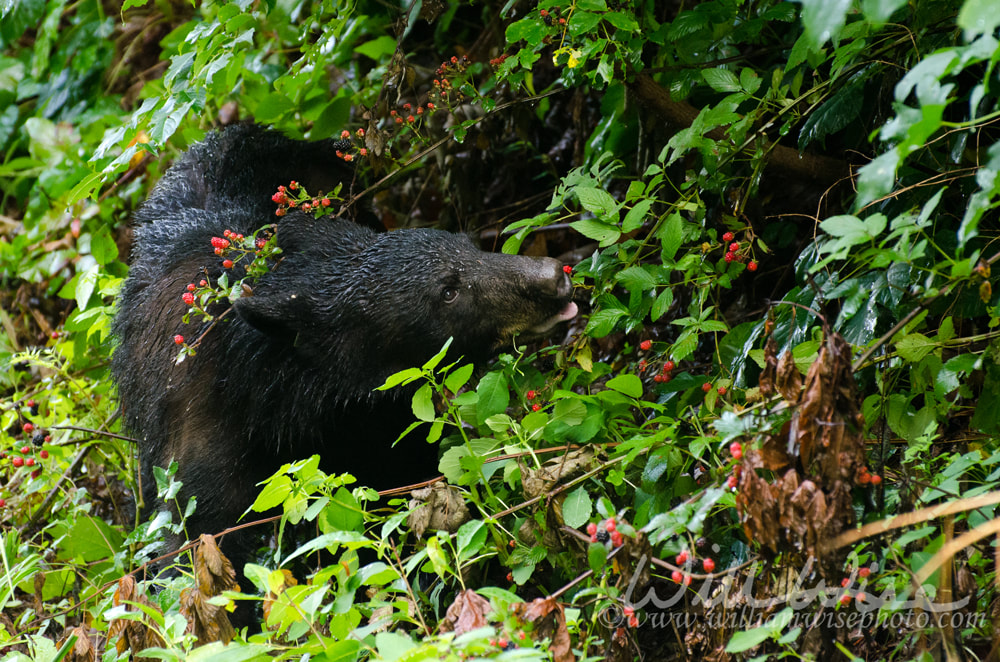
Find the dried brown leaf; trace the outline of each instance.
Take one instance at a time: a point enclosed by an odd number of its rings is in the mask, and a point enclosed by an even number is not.
[[[235,633],[224,606],[214,605],[207,601],[211,598],[194,589],[186,589],[181,594],[181,603],[180,612],[188,621],[187,632],[194,634],[199,646],[218,641],[226,644],[233,638]]]
[[[594,458],[594,452],[589,448],[579,448],[565,453],[546,462],[536,469],[531,469],[521,462],[522,481],[524,496],[529,499],[537,497],[549,492],[560,482],[588,469]]]
[[[202,534],[199,539],[199,543],[195,550],[194,561],[194,569],[198,584],[199,593],[207,597],[214,597],[228,590],[237,590],[236,573],[230,561],[221,551],[212,535]]]
[[[62,659],[65,662],[95,662],[96,658],[96,651],[86,631],[83,626],[77,626],[63,636],[57,643],[57,648],[61,648],[69,641],[71,637],[75,637],[75,641],[70,649]]]
[[[408,525],[417,537],[421,537],[427,529],[454,532],[463,524],[470,519],[471,515],[460,492],[455,488],[440,482],[420,490],[412,491],[410,505],[413,510],[408,518]]]
[[[788,403],[793,404],[798,401],[802,388],[802,376],[798,369],[791,351],[787,351],[782,354],[777,364],[775,376],[775,387],[777,391]]]
[[[165,643],[158,633],[143,622],[129,619],[115,619],[109,624],[108,637],[109,641],[117,637],[115,645],[119,655],[129,649],[138,662],[142,662],[153,658],[136,657],[142,650],[152,647],[163,647]],[[128,575],[119,579],[116,589],[113,595],[113,604],[117,606],[130,603],[137,603],[159,612],[159,608],[151,604],[146,597],[136,592],[136,583],[134,577]],[[138,610],[130,604],[127,611],[134,612]]]
[[[525,622],[532,623],[537,638],[546,638],[550,640],[549,650],[555,662],[571,662],[575,659],[572,653],[570,638],[566,625],[565,614],[562,605],[552,598],[538,598],[529,603],[517,603],[511,607],[513,615]]]
[[[443,631],[453,631],[458,635],[488,625],[486,616],[491,610],[490,602],[470,589],[468,589],[458,594],[448,609],[444,621],[440,624]]]
[[[759,378],[759,389],[761,394],[765,397],[769,397],[775,393],[775,383],[777,372],[777,345],[773,337],[770,335],[764,349],[764,359],[765,363]]]

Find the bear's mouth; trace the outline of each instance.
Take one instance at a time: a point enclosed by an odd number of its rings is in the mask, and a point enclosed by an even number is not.
[[[529,329],[528,332],[532,334],[542,334],[546,333],[559,323],[570,320],[577,316],[579,311],[577,305],[572,301],[568,301],[564,307],[559,312],[543,321],[539,324]]]

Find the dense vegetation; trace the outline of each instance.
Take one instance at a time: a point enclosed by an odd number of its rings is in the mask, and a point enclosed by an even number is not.
[[[304,658],[329,660],[499,657],[525,659],[996,659],[1000,608],[995,541],[1000,528],[1000,292],[993,291],[1000,172],[997,13],[993,2],[711,0],[692,4],[629,0],[392,3],[284,0],[207,3],[23,0],[0,4],[0,495],[0,653],[13,660]],[[389,382],[417,381],[414,428],[402,443],[430,443],[446,480],[413,495],[383,494],[318,470],[315,457],[276,470],[245,522],[276,506],[284,514],[261,527],[302,524],[298,539],[267,550],[245,569],[259,593],[234,594],[233,571],[208,538],[178,554],[159,543],[171,520],[134,521],[136,444],[121,432],[108,371],[115,297],[128,270],[130,215],[174,158],[216,126],[252,119],[300,139],[340,138],[369,190],[332,206],[367,205],[387,227],[433,225],[471,234],[487,249],[558,256],[570,265],[583,315],[552,345],[517,348],[482,372],[444,355]],[[264,603],[261,632],[233,632],[224,614],[231,599]],[[149,561],[164,556],[181,574],[156,576]],[[178,489],[167,468],[157,478],[168,497]],[[241,295],[233,283],[205,297]]]

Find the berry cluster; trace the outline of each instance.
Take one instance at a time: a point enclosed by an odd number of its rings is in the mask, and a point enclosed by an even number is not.
[[[331,207],[333,200],[342,201],[338,196],[340,185],[333,194],[325,195],[321,191],[315,196],[310,196],[306,189],[293,179],[287,187],[282,184],[270,198],[279,206],[274,215],[280,217],[285,216],[289,210],[297,208],[306,213],[311,213],[317,218],[324,215],[334,213]],[[349,161],[353,159],[352,155],[337,151],[337,156]],[[358,130],[363,136],[363,128]]]
[[[33,479],[41,475],[43,468],[40,461],[49,459],[49,451],[41,447],[45,444],[51,443],[51,436],[28,419],[27,415],[37,416],[39,412],[39,405],[34,399],[30,399],[23,404],[24,412],[19,410],[17,420],[5,431],[13,438],[21,440],[22,446],[0,451],[0,463],[9,464],[15,469],[19,469],[23,467],[31,469],[30,476]],[[0,503],[1,508],[5,503]]]
[[[734,233],[727,231],[722,236],[722,240],[724,245],[728,244],[724,259],[727,264],[734,262],[746,262],[749,256],[751,246],[749,241],[744,245],[736,241]],[[747,265],[747,270],[753,272],[757,270],[759,264],[754,260],[750,259]]]
[[[674,361],[668,359],[662,364],[661,369],[653,378],[653,381],[657,383],[668,383],[672,378],[672,373],[676,366]],[[640,342],[639,346],[642,351],[648,351],[652,349],[654,342],[648,339]],[[649,365],[646,359],[639,360],[638,369],[640,373],[645,372]]]
[[[222,237],[214,236],[209,241],[216,256],[223,258],[221,265],[227,272],[239,264],[244,268],[245,276],[231,285],[229,281],[229,273],[224,273],[213,282],[206,269],[203,279],[187,284],[181,295],[182,302],[189,308],[182,319],[185,324],[190,323],[192,314],[199,315],[206,323],[216,318],[209,310],[214,304],[228,302],[241,294],[246,280],[256,279],[271,270],[275,258],[281,251],[276,244],[275,226],[265,226],[249,237],[228,229],[224,231]],[[193,353],[193,347],[188,344],[184,335],[179,333],[172,336],[173,343],[184,348],[180,356]]]
[[[565,18],[559,16],[560,12],[560,7],[553,7],[551,11],[544,9],[539,10],[539,15],[547,26],[551,27],[554,25],[565,26],[567,22]]]
[[[469,90],[469,86],[463,86],[459,79],[464,76],[471,63],[467,55],[453,56],[448,60],[444,61],[435,72],[436,77],[432,82],[433,88],[427,96],[448,106],[463,102],[466,96],[465,92]],[[428,104],[430,111],[434,109],[433,104]]]
[[[427,102],[426,105],[417,105],[415,111],[411,103],[404,103],[402,107],[402,113],[396,110],[390,110],[390,116],[398,126],[404,124],[411,126],[418,124],[418,119],[425,114],[425,107],[427,115],[431,113],[437,108],[433,102]],[[366,155],[366,150],[362,150],[362,155]],[[434,83],[440,83],[436,79]]]
[[[620,547],[624,541],[624,537],[621,531],[618,530],[618,523],[614,517],[611,517],[599,523],[590,522],[587,526],[586,530],[590,537],[590,543],[611,543],[612,547]]]
[[[692,578],[690,574],[679,569],[671,572],[671,579],[676,583],[688,586],[691,584]],[[689,566],[689,562],[694,561],[688,550],[682,549],[675,558],[676,565],[683,567]],[[702,561],[702,566],[705,572],[710,574],[714,572],[716,567],[715,561],[710,557],[705,557]]]
[[[878,486],[882,481],[881,475],[875,474],[870,474],[867,467],[861,467],[857,472],[855,477],[857,482],[862,485],[867,485]]]
[[[743,467],[738,463],[734,465],[732,474],[726,478],[726,487],[731,490],[735,491],[742,473]],[[742,443],[738,441],[733,441],[729,447],[730,453],[734,460],[738,461],[742,459],[743,455],[743,447]]]

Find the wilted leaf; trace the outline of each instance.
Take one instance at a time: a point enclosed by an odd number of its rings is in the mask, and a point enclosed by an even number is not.
[[[412,492],[410,504],[412,511],[408,518],[407,523],[417,537],[421,537],[427,529],[453,532],[470,519],[471,515],[459,490],[442,482],[438,482],[426,488]]]
[[[454,631],[457,635],[489,625],[485,616],[492,611],[489,601],[484,598],[470,588],[458,594],[453,602],[448,608],[444,620],[441,624],[442,631]]]
[[[96,652],[84,626],[78,626],[62,637],[56,645],[60,649],[69,642],[71,638],[75,638],[75,641],[62,659],[65,662],[95,662],[96,658]]]

